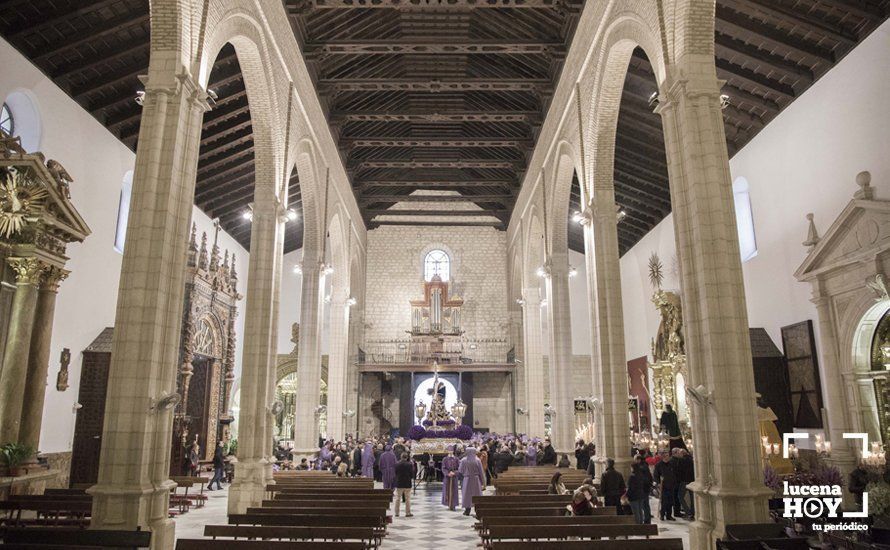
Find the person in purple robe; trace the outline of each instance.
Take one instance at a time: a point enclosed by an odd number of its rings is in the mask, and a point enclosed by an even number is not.
[[[466,449],[466,455],[460,462],[458,472],[462,477],[462,504],[464,508],[464,515],[469,516],[473,503],[473,497],[482,496],[485,480],[485,476],[483,467],[480,460],[476,457],[476,450],[473,446]]]
[[[370,441],[365,444],[361,457],[361,476],[369,478],[373,478],[375,461],[372,443]]]
[[[455,510],[459,503],[459,498],[458,494],[459,488],[459,484],[458,469],[460,465],[460,461],[455,455],[453,446],[448,447],[449,454],[442,460],[441,467],[443,478],[443,485],[442,504],[446,506],[451,510]]]
[[[320,470],[324,469],[324,463],[326,462],[330,465],[332,458],[332,451],[329,444],[325,444],[320,450],[319,459],[316,466],[316,469]]]
[[[529,443],[526,453],[525,464],[527,466],[537,466],[537,449],[535,443]]]
[[[382,480],[384,489],[393,489],[395,486],[395,467],[398,462],[391,445],[386,445],[385,450],[381,455],[379,461],[379,468],[381,472]]]

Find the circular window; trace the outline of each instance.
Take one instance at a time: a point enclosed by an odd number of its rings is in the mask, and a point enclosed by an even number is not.
[[[0,108],[0,131],[1,131],[8,136],[12,136],[15,128],[13,116],[9,106],[4,102]]]

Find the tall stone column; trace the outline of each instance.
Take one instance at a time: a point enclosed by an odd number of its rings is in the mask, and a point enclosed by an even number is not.
[[[238,461],[235,466],[235,479],[229,491],[228,514],[245,513],[248,507],[260,505],[265,493],[265,486],[271,478],[270,461],[272,441],[271,434],[271,406],[275,395],[270,393],[270,377],[274,377],[275,367],[273,358],[277,343],[277,293],[283,242],[284,208],[269,188],[257,186],[253,208],[248,284],[246,299],[239,424]]]
[[[45,265],[36,258],[11,257],[6,260],[16,274],[16,289],[13,299],[7,339],[7,344],[3,359],[3,367],[0,373],[0,443],[21,442],[20,432],[32,336],[38,300],[38,287]]]
[[[527,434],[531,437],[543,437],[545,432],[543,355],[542,350],[542,334],[541,295],[539,287],[523,288],[523,300],[524,358],[523,367],[524,390],[527,413]]]
[[[681,295],[684,318],[684,333],[689,377],[687,385],[692,412],[696,481],[688,487],[695,493],[696,520],[690,528],[690,545],[693,550],[713,548],[717,538],[724,536],[726,524],[768,522],[767,495],[771,492],[763,484],[752,362],[745,298],[725,135],[713,55],[686,54],[673,68],[664,85],[658,109],[663,118],[678,255],[681,267]]]
[[[511,304],[510,317],[510,332],[514,347],[514,355],[516,362],[510,382],[512,403],[509,409],[510,418],[514,421],[509,428],[515,433],[528,433],[527,416],[520,416],[515,409],[526,407],[526,397],[524,377],[525,368],[524,363],[524,343],[523,312],[522,307],[517,304],[514,308]]]
[[[22,413],[19,440],[37,451],[40,436],[46,390],[50,348],[56,299],[59,285],[70,273],[66,270],[53,266],[43,271],[36,306],[36,314],[32,333],[27,375],[24,394],[24,405]]]
[[[347,352],[347,378],[346,407],[354,413],[345,420],[345,431],[357,437],[358,431],[358,413],[360,409],[359,400],[360,385],[359,380],[360,374],[355,364],[358,346],[361,339],[362,321],[364,317],[360,304],[349,311],[349,332]]]
[[[856,467],[856,452],[853,447],[862,444],[860,439],[844,439],[842,434],[855,432],[851,416],[853,412],[849,405],[853,401],[847,399],[845,392],[848,385],[844,379],[836,337],[830,298],[819,294],[811,300],[816,306],[819,325],[819,331],[823,359],[820,364],[820,379],[827,424],[825,428],[826,440],[832,443],[832,452],[828,461],[838,467],[845,476]],[[821,281],[813,281],[814,287],[819,288]]]
[[[185,70],[156,69],[153,64],[146,86],[134,175],[134,182],[120,282],[99,469],[98,484],[89,489],[93,504],[91,526],[97,529],[152,530],[152,550],[173,548],[175,523],[169,517],[169,493],[174,484],[169,479],[173,408],[158,404],[174,391],[180,345],[186,257],[193,203],[202,116],[207,107],[206,93]]]
[[[334,291],[330,306],[329,359],[328,371],[327,418],[327,433],[328,437],[337,441],[343,440],[345,436],[345,421],[344,414],[346,406],[347,373],[348,365],[348,332],[350,311],[348,289],[339,289]]]
[[[552,442],[555,449],[561,453],[565,452],[571,456],[574,448],[575,427],[572,388],[572,377],[573,371],[572,356],[571,319],[569,285],[569,267],[567,253],[551,255],[550,276],[547,281],[549,289],[548,295],[549,351],[550,403],[556,414],[552,419]]]
[[[609,173],[607,185],[595,185],[590,223],[584,226],[586,260],[588,277],[592,344],[593,394],[599,401],[594,403],[593,411],[596,434],[597,462],[597,477],[601,474],[605,466],[604,458],[613,458],[616,463],[616,470],[627,473],[629,469],[631,449],[628,409],[627,369],[625,351],[623,310],[614,196]]]
[[[321,288],[324,276],[320,265],[313,256],[306,256],[302,270],[301,332],[299,346],[298,386],[296,400],[295,423],[295,453],[307,456],[318,450],[318,417],[316,410],[320,402],[321,358],[320,344],[321,340],[321,313],[323,302]]]

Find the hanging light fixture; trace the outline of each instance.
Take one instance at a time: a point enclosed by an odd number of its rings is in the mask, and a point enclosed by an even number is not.
[[[451,411],[453,416],[459,420],[462,419],[466,412],[467,406],[460,399],[452,406]]]

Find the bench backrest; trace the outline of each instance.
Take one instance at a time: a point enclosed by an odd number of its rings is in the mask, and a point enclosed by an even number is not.
[[[658,538],[653,539],[605,540],[583,541],[547,541],[546,546],[547,550],[683,550],[683,540],[675,538],[667,539]],[[541,542],[534,542],[494,541],[491,545],[492,550],[541,550]]]
[[[365,544],[361,542],[322,542],[318,541],[304,542],[287,541],[227,540],[223,543],[217,540],[209,539],[179,539],[176,544],[176,550],[218,550],[222,548],[234,550],[265,550],[269,549],[292,550],[365,550]]]
[[[762,550],[765,548],[776,550],[809,550],[810,547],[805,538],[774,538],[772,539],[727,540],[718,540],[716,545],[718,550]]]
[[[213,537],[247,538],[266,539],[295,539],[310,540],[314,539],[363,540],[369,540],[379,538],[379,534],[374,527],[327,526],[244,526],[222,525],[206,525],[204,531],[204,536]]]
[[[769,523],[739,524],[727,524],[725,528],[726,538],[734,540],[769,539],[781,538],[786,537],[784,527],[780,524],[771,522]]]
[[[518,526],[533,525],[586,525],[625,524],[635,524],[635,519],[633,516],[621,515],[601,515],[597,516],[569,516],[547,517],[536,516],[524,517],[502,516],[485,516],[481,521],[483,528],[487,528],[493,525],[514,525]]]
[[[229,525],[255,525],[278,526],[333,526],[380,527],[385,525],[385,517],[381,515],[321,515],[310,513],[304,514],[235,514],[229,515],[228,521]]]
[[[533,540],[538,539],[571,537],[592,538],[612,538],[620,536],[656,536],[659,528],[654,524],[640,525],[636,524],[628,525],[583,525],[551,526],[543,524],[528,526],[494,525],[489,528],[487,535],[489,539],[528,539]]]
[[[0,510],[24,510],[48,513],[49,512],[57,512],[62,513],[66,512],[82,514],[91,512],[92,508],[92,501],[78,500],[45,500],[19,501],[0,501]]]
[[[56,544],[80,546],[89,545],[103,547],[134,548],[146,548],[150,546],[151,536],[151,531],[99,530],[56,528],[43,529],[39,528],[7,528],[4,534],[4,543]]]

